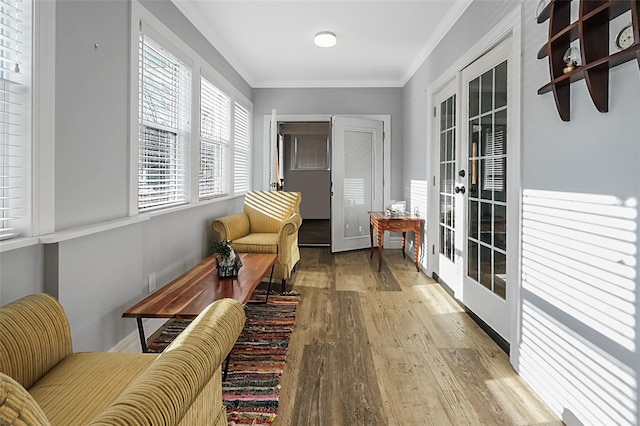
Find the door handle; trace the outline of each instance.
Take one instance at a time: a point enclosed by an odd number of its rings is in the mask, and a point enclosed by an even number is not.
[[[465,192],[466,191],[464,186],[456,186],[454,190],[456,194],[459,193],[464,194]]]

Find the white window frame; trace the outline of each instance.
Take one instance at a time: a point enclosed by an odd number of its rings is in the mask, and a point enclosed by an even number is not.
[[[153,215],[173,212],[177,209],[189,208],[206,203],[216,202],[242,195],[245,191],[234,192],[234,148],[234,121],[235,105],[240,103],[248,112],[249,141],[247,170],[249,170],[247,191],[251,189],[251,159],[253,112],[252,102],[230,83],[213,67],[136,0],[131,2],[131,63],[130,74],[131,78],[130,97],[130,156],[129,179],[130,184],[129,201],[129,216],[137,216],[141,214],[149,214]],[[188,195],[187,203],[181,206],[162,208],[150,212],[138,211],[138,123],[139,93],[138,83],[138,36],[142,28],[145,33],[191,67],[192,94],[191,99],[191,130],[186,152],[188,165],[186,180]],[[227,182],[225,194],[211,198],[199,199],[200,142],[200,80],[201,76],[230,96],[231,111],[230,120],[231,125]]]
[[[23,51],[30,51],[32,60],[30,65],[31,73],[29,98],[27,104],[29,119],[29,132],[25,135],[24,154],[25,160],[23,194],[25,204],[20,236],[0,242],[0,253],[38,244],[37,236],[54,232],[55,228],[54,204],[55,196],[54,142],[55,138],[55,3],[45,2],[25,0],[31,3],[31,35],[30,46]]]
[[[205,77],[201,76],[200,80],[201,86],[200,94],[201,98],[200,119],[201,126],[200,131],[200,163],[198,191],[200,201],[229,194],[231,148],[232,126],[232,101],[230,96]],[[213,121],[206,132],[203,130],[204,122],[203,112],[205,108],[212,110],[214,116],[208,121]],[[207,148],[218,153],[211,156],[204,154],[203,150]],[[205,161],[212,161],[219,164],[211,164],[213,168],[204,168]],[[206,92],[208,94],[206,104],[204,100]],[[211,178],[205,176],[212,173]]]
[[[31,130],[32,126],[31,107],[33,90],[32,73],[32,5],[30,1],[15,0],[0,3],[5,23],[3,29],[3,41],[0,56],[0,109],[1,121],[0,160],[2,180],[0,184],[0,240],[8,240],[18,238],[29,234],[31,229],[31,169],[30,165],[31,147]]]
[[[234,195],[240,195],[244,194],[251,189],[252,169],[251,153],[252,135],[252,105],[236,98],[233,108],[231,132],[232,136],[232,151],[233,161],[231,162],[233,181],[233,191]],[[238,133],[238,128],[236,124],[238,106],[244,109],[247,115],[246,134],[246,142],[240,140],[241,136]],[[244,170],[240,171],[236,170],[241,162],[239,161],[242,157],[246,159],[244,163]],[[238,179],[239,173],[242,173],[246,182],[242,182]]]
[[[160,107],[160,118],[154,120],[153,108],[146,109],[146,105],[154,102],[140,102],[138,122],[139,130],[139,149],[142,149],[143,135],[154,132],[158,134],[158,139],[161,134],[173,135],[174,140],[157,141],[157,146],[161,148],[163,144],[166,150],[157,150],[166,160],[166,167],[158,167],[154,172],[165,172],[169,180],[160,179],[161,187],[175,186],[173,190],[151,190],[151,200],[154,194],[168,199],[157,203],[140,197],[140,191],[156,180],[153,176],[154,170],[144,169],[143,177],[138,176],[138,208],[140,212],[151,211],[188,203],[189,199],[189,158],[188,154],[191,137],[191,112],[192,108],[191,95],[192,76],[191,66],[171,49],[168,43],[158,39],[152,30],[145,28],[140,28],[138,53],[142,56],[143,45],[147,45],[165,59],[175,64],[175,69],[166,75],[154,74],[162,80],[173,77],[173,98],[169,100],[169,107],[164,108]],[[143,72],[139,69],[138,84],[142,85]],[[153,161],[159,161],[158,157],[149,159]],[[143,60],[138,59],[139,68]],[[142,168],[139,164],[138,175]],[[138,161],[144,161],[139,156]]]

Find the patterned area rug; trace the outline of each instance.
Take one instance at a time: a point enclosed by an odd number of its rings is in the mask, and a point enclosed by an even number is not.
[[[271,425],[276,417],[279,402],[280,380],[284,368],[290,337],[293,330],[299,297],[297,293],[282,295],[270,295],[268,304],[247,303],[246,307],[247,319],[243,330],[231,352],[227,378],[223,383],[223,402],[226,408],[229,425]],[[161,352],[190,322],[185,320],[172,320],[148,345],[150,352]],[[256,291],[253,296],[262,301],[261,291]]]

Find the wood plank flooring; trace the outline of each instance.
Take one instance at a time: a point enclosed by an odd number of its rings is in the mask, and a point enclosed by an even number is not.
[[[295,329],[289,347],[286,367],[283,376],[277,425],[562,425],[561,421],[536,397],[510,366],[507,356],[439,285],[422,273],[418,273],[410,259],[403,259],[401,250],[385,250],[383,269],[378,274],[376,255],[371,261],[368,249],[332,255],[328,248],[301,248],[301,258],[292,288],[301,294]]]

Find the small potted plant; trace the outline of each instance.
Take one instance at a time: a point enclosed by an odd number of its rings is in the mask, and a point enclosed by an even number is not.
[[[237,276],[242,263],[231,246],[231,240],[221,240],[213,243],[212,246],[213,251],[217,254],[216,259],[218,274],[219,278],[233,277]]]

